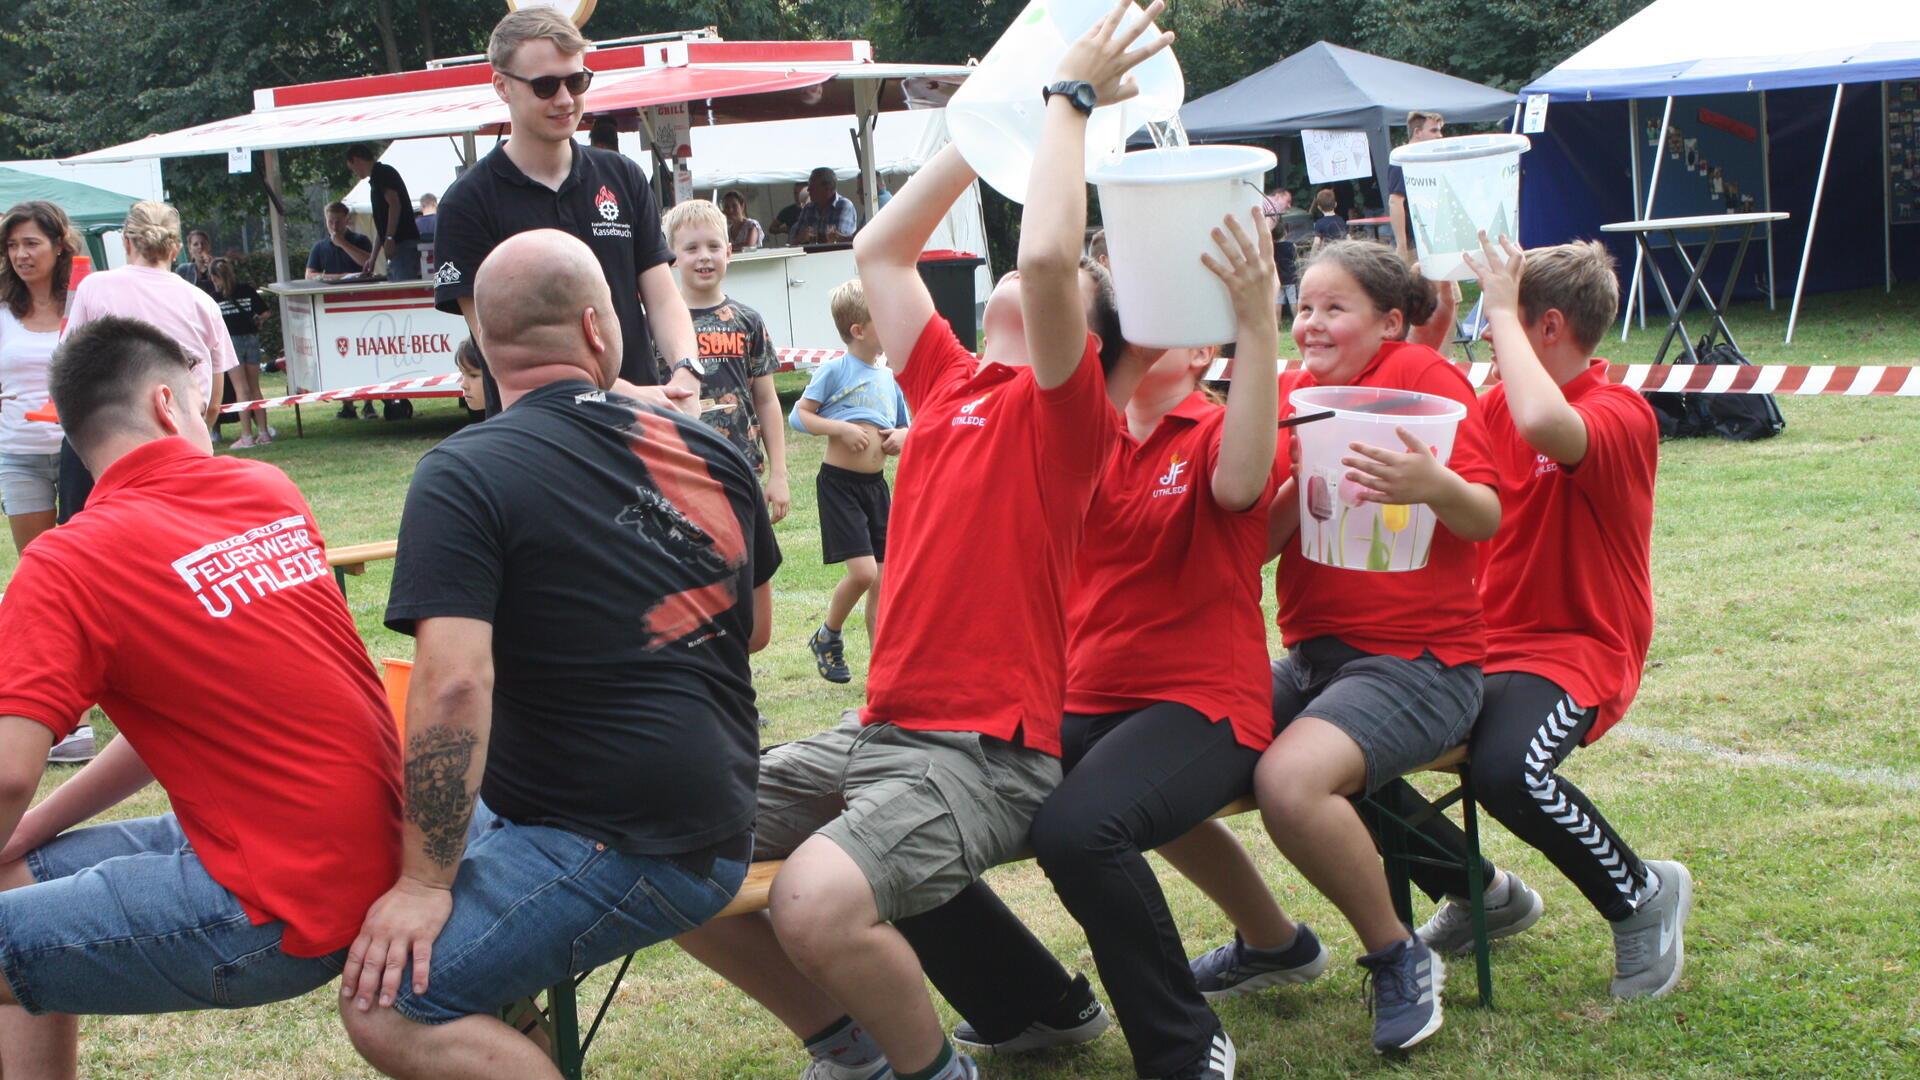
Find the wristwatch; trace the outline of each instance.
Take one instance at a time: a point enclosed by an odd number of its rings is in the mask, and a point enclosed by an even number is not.
[[[1093,86],[1085,81],[1066,80],[1055,83],[1044,88],[1042,94],[1044,103],[1050,101],[1051,97],[1057,94],[1065,96],[1076,110],[1084,116],[1090,115],[1098,103]]]
[[[706,373],[706,363],[697,357],[684,357],[673,363],[669,374],[676,373],[683,369],[689,370],[698,378],[703,378]]]

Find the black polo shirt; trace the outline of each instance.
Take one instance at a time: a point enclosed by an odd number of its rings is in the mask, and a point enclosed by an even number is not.
[[[610,285],[623,340],[622,377],[637,385],[657,385],[660,381],[638,285],[639,273],[670,261],[658,208],[645,176],[634,162],[620,154],[573,144],[573,165],[557,192],[527,177],[507,155],[503,142],[457,179],[440,200],[435,242],[437,309],[458,315],[458,298],[473,296],[473,277],[484,258],[505,238],[526,231],[551,227],[578,237],[592,249]]]

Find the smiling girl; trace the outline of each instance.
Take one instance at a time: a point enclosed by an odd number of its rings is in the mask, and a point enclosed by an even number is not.
[[[1392,449],[1352,443],[1338,498],[1392,505],[1427,504],[1440,520],[1426,568],[1398,573],[1370,573],[1314,563],[1289,550],[1277,572],[1278,623],[1289,654],[1273,663],[1275,738],[1255,770],[1255,791],[1267,828],[1284,855],[1348,918],[1368,953],[1357,960],[1371,975],[1375,1049],[1405,1049],[1428,1037],[1441,1026],[1442,965],[1395,915],[1376,848],[1350,797],[1366,794],[1465,741],[1479,707],[1486,634],[1475,586],[1474,543],[1494,535],[1500,508],[1482,420],[1468,380],[1432,348],[1400,340],[1434,311],[1433,288],[1384,245],[1342,240],[1318,252],[1303,275],[1293,334],[1305,367],[1280,377],[1280,415],[1290,415],[1292,390],[1340,384],[1406,390],[1447,397],[1468,407],[1446,465],[1404,428]],[[1226,909],[1239,930],[1234,941],[1193,962],[1202,990],[1217,998],[1295,979],[1273,977],[1299,963],[1287,955],[1301,931],[1286,920],[1225,829],[1206,827],[1163,852]],[[1299,523],[1295,481],[1277,499],[1271,534],[1274,551],[1290,546]]]

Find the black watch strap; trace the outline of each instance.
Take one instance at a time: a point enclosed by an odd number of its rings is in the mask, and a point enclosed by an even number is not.
[[[1085,81],[1063,80],[1043,88],[1043,102],[1048,102],[1056,94],[1065,96],[1076,110],[1084,116],[1089,116],[1097,104],[1097,97],[1091,84]]]

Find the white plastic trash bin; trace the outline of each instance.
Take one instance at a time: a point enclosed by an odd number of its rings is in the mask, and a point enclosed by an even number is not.
[[[1530,149],[1530,139],[1518,134],[1483,134],[1438,139],[1404,145],[1391,151],[1390,161],[1403,169],[1408,213],[1422,275],[1433,280],[1469,280],[1475,276],[1461,257],[1463,253],[1480,254],[1478,233],[1484,230],[1493,241],[1503,234],[1519,242],[1517,226],[1520,179],[1520,155]]]
[[[1024,203],[1032,164],[1040,139],[1045,107],[1041,90],[1050,83],[1068,47],[1113,8],[1112,0],[1031,0],[951,98],[945,116],[949,132],[965,160],[981,178],[1012,201]],[[1089,173],[1122,155],[1127,138],[1150,122],[1164,121],[1176,115],[1184,99],[1184,81],[1172,49],[1166,49],[1135,68],[1131,74],[1141,90],[1138,96],[1118,105],[1097,107],[1088,121],[1085,166]],[[1134,47],[1153,40],[1150,33],[1141,37]],[[1134,22],[1145,13],[1135,4]]]
[[[1398,451],[1406,450],[1395,429],[1401,426],[1430,446],[1441,463],[1448,461],[1458,425],[1467,413],[1464,404],[1441,396],[1374,387],[1330,386],[1299,389],[1288,396],[1297,414],[1332,411],[1334,417],[1294,428],[1299,447],[1300,555],[1327,566],[1369,571],[1409,571],[1426,567],[1437,518],[1427,505],[1387,505],[1360,500],[1359,486],[1345,479],[1344,457],[1351,456],[1350,443],[1360,443]]]
[[[1275,154],[1262,148],[1231,145],[1207,145],[1146,150],[1128,154],[1089,176],[1098,193],[1123,333],[1129,343],[1166,348],[1224,344],[1235,339],[1237,328],[1230,295],[1218,278],[1201,263],[1201,254],[1220,255],[1211,233],[1230,214],[1252,228],[1248,213],[1263,202],[1262,176],[1276,165]]]

